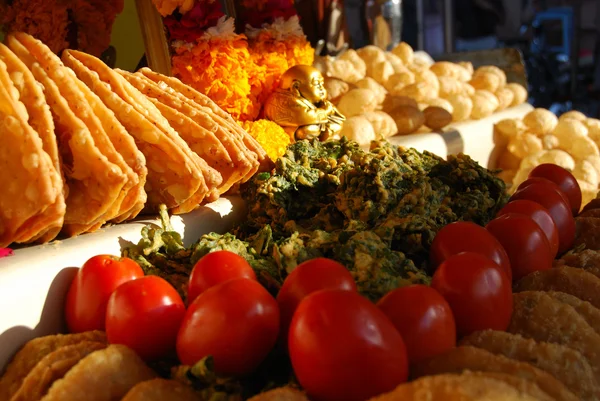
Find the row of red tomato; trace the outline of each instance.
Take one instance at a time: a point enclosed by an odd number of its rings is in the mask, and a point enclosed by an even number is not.
[[[162,358],[175,352],[182,363],[191,365],[208,355],[212,355],[218,374],[241,376],[252,372],[277,344],[288,351],[298,381],[314,399],[359,401],[390,390],[407,379],[409,365],[442,353],[455,346],[457,337],[485,329],[506,330],[512,314],[511,281],[536,270],[550,268],[556,254],[570,248],[574,237],[574,214],[580,209],[581,195],[577,183],[567,171],[553,165],[538,167],[494,219],[485,228],[472,223],[455,222],[441,229],[431,246],[431,262],[435,270],[431,286],[416,285],[397,289],[386,295],[376,305],[358,294],[354,280],[347,268],[332,260],[320,258],[302,263],[287,277],[276,299],[259,284],[252,269],[242,257],[227,251],[210,252],[195,265],[189,280],[187,308],[173,287],[160,277],[144,275],[140,267],[131,260],[102,255],[90,259],[77,274],[67,296],[66,317],[70,331],[106,330],[109,341],[129,346],[147,360]]]

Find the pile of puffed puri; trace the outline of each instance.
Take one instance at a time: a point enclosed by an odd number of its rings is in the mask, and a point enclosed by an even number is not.
[[[133,218],[143,211],[153,212],[163,203],[174,213],[185,213],[213,200],[253,176],[263,163],[269,163],[264,151],[256,141],[210,99],[175,79],[158,74],[146,68],[134,73],[112,69],[93,56],[76,51],[64,51],[61,59],[41,42],[22,32],[7,36],[6,45],[0,44],[0,248],[13,243],[49,242],[59,235],[72,236],[96,230],[107,222],[119,223]]]

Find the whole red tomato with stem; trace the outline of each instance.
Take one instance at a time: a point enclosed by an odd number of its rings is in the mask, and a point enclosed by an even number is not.
[[[211,287],[235,278],[246,278],[256,280],[256,276],[254,271],[247,261],[242,257],[232,252],[225,250],[221,250],[208,253],[196,262],[190,276],[187,295],[187,300],[188,306],[199,295]]]
[[[382,393],[390,391],[400,384],[406,381],[408,374],[408,364],[405,345],[400,334],[383,312],[367,299],[352,291],[334,289],[314,292],[302,300],[295,313],[291,323],[288,340],[290,357],[295,374],[300,383],[313,400],[342,401],[363,401]]]
[[[449,257],[462,252],[476,252],[492,260],[504,269],[509,278],[512,279],[512,273],[509,258],[502,246],[493,235],[492,235],[483,227],[471,222],[459,221],[446,225],[438,232],[433,241],[430,250],[430,258],[431,264],[434,269]]]
[[[386,315],[400,333],[405,343],[409,360],[411,364],[417,363],[432,357],[442,354],[456,346],[456,325],[452,311],[448,303],[440,293],[433,288],[425,285],[411,285],[393,290],[380,299],[377,305]]]
[[[524,199],[510,201],[501,209],[497,215],[497,217],[510,213],[521,214],[529,217],[536,222],[545,234],[550,246],[552,258],[557,256],[559,244],[559,239],[558,230],[548,210],[536,202]]]
[[[198,296],[189,307],[177,336],[177,353],[181,362],[187,365],[193,365],[206,356],[213,356],[215,370],[218,374],[239,376],[248,374],[255,370],[274,347],[279,333],[279,310],[276,300],[257,281],[244,278],[230,280],[210,288]]]
[[[350,272],[341,264],[331,259],[325,258],[316,258],[304,262],[297,266],[286,278],[277,296],[281,317],[281,329],[280,334],[283,344],[287,344],[287,338],[289,326],[295,311],[300,302],[308,295],[316,291],[324,289],[338,289],[352,291],[357,291],[356,284]]]
[[[432,279],[431,287],[439,292],[449,304],[455,319],[458,336],[462,337],[477,331],[489,329],[503,331],[507,329],[511,319],[513,308],[512,288],[511,283],[504,271],[494,262],[482,255],[471,252],[465,252],[450,257],[443,262],[436,271]]]
[[[570,206],[563,194],[553,182],[534,182],[514,192],[510,200],[522,199],[534,201],[548,210],[558,230],[559,240],[558,254],[562,254],[571,248],[575,238],[575,221],[572,214]]]
[[[134,350],[145,360],[155,360],[170,355],[175,349],[177,334],[185,313],[185,306],[179,294],[168,282],[157,276],[146,276],[121,285],[114,291],[109,300],[106,316],[106,332],[109,343],[114,344],[122,344]]]
[[[97,330],[104,330],[107,304],[110,296],[117,287],[124,283],[144,276],[144,272],[136,262],[128,258],[122,258],[110,255],[98,255],[91,258],[79,269],[68,290],[65,307],[65,315],[68,328],[71,333],[76,333]]]
[[[552,268],[553,257],[550,246],[545,234],[536,222],[529,217],[521,214],[511,213],[507,213],[490,221],[487,226],[488,231],[496,237],[503,246],[510,258],[513,271],[513,280],[518,280],[527,275],[536,271],[545,270]]]
[[[558,165],[546,163],[536,166],[529,174],[529,178],[538,177],[547,179],[555,183],[561,191],[565,194],[569,201],[573,215],[576,216],[581,208],[582,198],[582,193],[579,185],[576,179],[569,171]]]

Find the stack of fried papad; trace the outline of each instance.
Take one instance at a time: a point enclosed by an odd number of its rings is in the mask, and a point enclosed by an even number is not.
[[[261,166],[269,163],[264,151],[256,141],[210,99],[177,80],[145,69],[132,73],[112,69],[93,56],[75,51],[65,51],[60,59],[43,43],[24,33],[17,33],[6,37],[6,45],[0,44],[0,166],[3,172],[0,177],[0,248],[13,243],[48,242],[61,233],[71,236],[96,230],[107,222],[117,223],[134,218],[143,210],[154,212],[160,204],[166,204],[172,213],[186,213],[205,203],[213,201],[233,187],[250,179]]]

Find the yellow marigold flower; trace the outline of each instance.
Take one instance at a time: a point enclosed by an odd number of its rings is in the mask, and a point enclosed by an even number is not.
[[[284,129],[277,124],[269,120],[261,119],[262,120],[250,121],[245,121],[240,123],[245,130],[258,141],[272,161],[275,161],[284,154],[287,147],[290,143],[290,138],[284,130]]]

